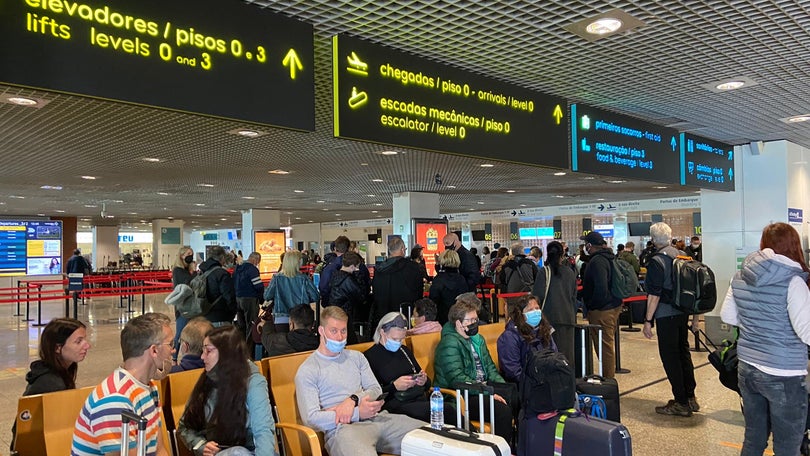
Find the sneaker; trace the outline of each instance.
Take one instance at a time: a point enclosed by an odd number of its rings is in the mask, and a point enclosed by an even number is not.
[[[672,415],[677,416],[688,417],[692,416],[692,412],[688,405],[684,405],[676,402],[674,400],[670,400],[666,405],[662,406],[655,407],[656,413],[667,415]]]
[[[700,406],[696,399],[696,397],[691,397],[689,398],[688,399],[688,404],[690,409],[694,414],[694,412],[698,412],[700,410]]]

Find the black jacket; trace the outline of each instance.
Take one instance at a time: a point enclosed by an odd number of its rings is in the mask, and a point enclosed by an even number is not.
[[[209,302],[215,303],[210,310],[205,316],[211,322],[232,322],[237,310],[234,286],[231,276],[226,269],[222,268],[219,262],[211,258],[200,265],[200,270],[202,274],[210,269],[215,268],[207,278],[206,284]]]
[[[329,305],[340,306],[350,317],[354,316],[355,309],[359,308],[366,301],[366,295],[361,284],[356,276],[339,269],[333,273],[330,282],[330,292]]]
[[[378,322],[386,313],[394,311],[400,312],[400,304],[406,302],[411,303],[423,297],[423,280],[422,272],[418,265],[406,257],[399,256],[390,258],[376,267],[374,276],[372,280],[372,288],[374,296],[374,308],[373,323]]]
[[[611,263],[615,257],[614,253],[610,249],[604,248],[596,251],[591,257],[588,263],[583,281],[583,291],[582,295],[585,306],[588,310],[607,310],[615,308],[622,305],[622,299],[613,296],[610,290],[611,269],[612,267]]]
[[[80,255],[74,255],[69,258],[64,273],[75,273],[90,274],[90,265],[84,257]]]
[[[466,280],[468,286],[467,291],[475,291],[482,278],[479,267],[474,255],[466,248],[463,245],[456,249],[456,251],[460,258],[461,263],[459,271]]]
[[[41,360],[37,360],[31,363],[29,372],[26,375],[27,386],[23,394],[25,396],[61,391],[68,389],[64,381],[57,372],[51,369]]]
[[[287,333],[267,331],[263,332],[262,337],[262,343],[269,356],[276,356],[313,350],[317,348],[320,342],[318,334],[305,329],[298,329]],[[266,329],[270,325],[264,325]]]
[[[443,325],[448,321],[448,313],[450,308],[455,302],[457,296],[468,291],[466,279],[462,276],[456,268],[446,268],[437,274],[431,283],[429,294],[429,298],[437,305],[437,321]]]

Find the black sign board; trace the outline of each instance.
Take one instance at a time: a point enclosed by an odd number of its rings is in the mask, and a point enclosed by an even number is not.
[[[334,136],[512,162],[560,168],[568,168],[568,141],[565,100],[536,92],[378,45],[343,35],[333,36],[334,118]]]
[[[680,184],[722,191],[734,191],[734,153],[733,146],[686,133],[680,133],[680,143],[682,159],[680,174]]]
[[[8,0],[0,4],[0,82],[177,110],[303,130],[314,130],[313,26],[240,2],[213,0],[74,0]]]
[[[649,123],[630,117],[579,104],[572,104],[571,109],[571,170],[618,177],[674,184],[680,183],[680,162],[679,135],[675,129]]]

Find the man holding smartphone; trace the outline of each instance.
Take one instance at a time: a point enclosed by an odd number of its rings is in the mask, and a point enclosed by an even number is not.
[[[318,333],[321,340],[318,348],[300,367],[295,377],[297,405],[304,424],[318,431],[324,432],[326,449],[331,456],[346,456],[361,455],[376,456],[378,452],[401,454],[401,441],[405,434],[427,424],[406,416],[380,411],[385,399],[380,386],[363,354],[352,350],[346,350],[348,315],[336,305],[322,309]]]

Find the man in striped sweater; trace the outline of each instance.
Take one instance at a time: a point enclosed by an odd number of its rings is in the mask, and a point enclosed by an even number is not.
[[[71,456],[118,454],[121,446],[121,410],[130,410],[147,419],[146,440],[147,456],[169,456],[169,451],[159,437],[162,424],[159,412],[158,392],[151,380],[163,378],[170,371],[174,336],[171,320],[165,315],[157,313],[147,313],[128,321],[121,333],[121,345],[124,363],[94,389],[83,406],[75,424]],[[130,453],[134,454],[137,428],[132,426],[128,437]]]

